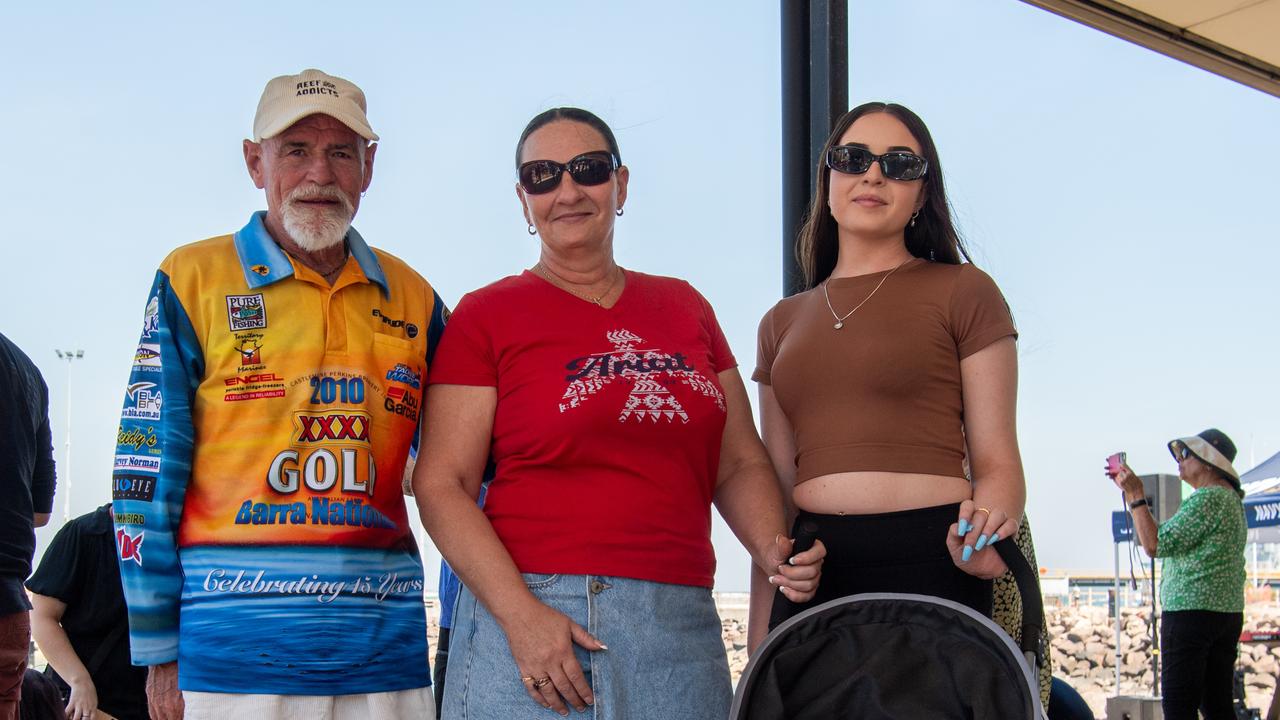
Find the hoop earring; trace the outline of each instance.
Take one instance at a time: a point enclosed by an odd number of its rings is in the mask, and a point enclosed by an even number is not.
[[[919,215],[920,211],[919,209],[912,214],[910,219],[909,226],[914,227],[916,224],[916,220]]]
[[[528,234],[532,236],[539,234],[536,228],[531,222],[527,227]]]
[[[619,207],[616,211],[616,215],[620,217],[623,216],[624,212],[624,208],[623,207]]]

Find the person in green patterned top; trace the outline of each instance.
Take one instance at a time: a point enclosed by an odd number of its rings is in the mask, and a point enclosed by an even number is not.
[[[1233,669],[1243,622],[1246,526],[1238,472],[1231,466],[1237,451],[1229,437],[1215,428],[1169,442],[1169,448],[1178,462],[1180,478],[1195,489],[1173,516],[1157,527],[1146,500],[1140,478],[1125,464],[1113,478],[1124,492],[1140,543],[1149,556],[1162,558],[1161,600],[1163,607],[1161,634],[1163,710],[1165,720],[1196,720],[1198,708],[1206,720],[1234,720],[1232,693]]]

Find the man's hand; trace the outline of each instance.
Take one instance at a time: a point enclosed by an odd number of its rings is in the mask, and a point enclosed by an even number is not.
[[[182,720],[184,713],[184,705],[181,693],[178,688],[178,670],[176,661],[149,667],[146,688],[149,711],[153,720]]]

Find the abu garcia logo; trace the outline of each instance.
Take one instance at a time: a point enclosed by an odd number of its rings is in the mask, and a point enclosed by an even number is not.
[[[404,417],[412,422],[417,423],[420,406],[420,400],[416,393],[408,391],[401,387],[391,385],[387,390],[384,408],[387,412]]]

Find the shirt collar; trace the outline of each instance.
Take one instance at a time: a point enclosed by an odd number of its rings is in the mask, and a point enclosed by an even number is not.
[[[258,211],[253,214],[247,224],[234,235],[234,242],[248,288],[254,289],[269,285],[294,275],[293,266],[288,256],[275,241],[265,227],[266,211]],[[353,226],[346,234],[346,242],[350,255],[356,260],[367,279],[380,287],[384,296],[389,298],[390,290],[384,273],[376,256]]]
[[[97,508],[94,512],[90,514],[84,528],[86,532],[97,534],[110,534],[113,530],[113,514],[108,510],[110,503]]]

